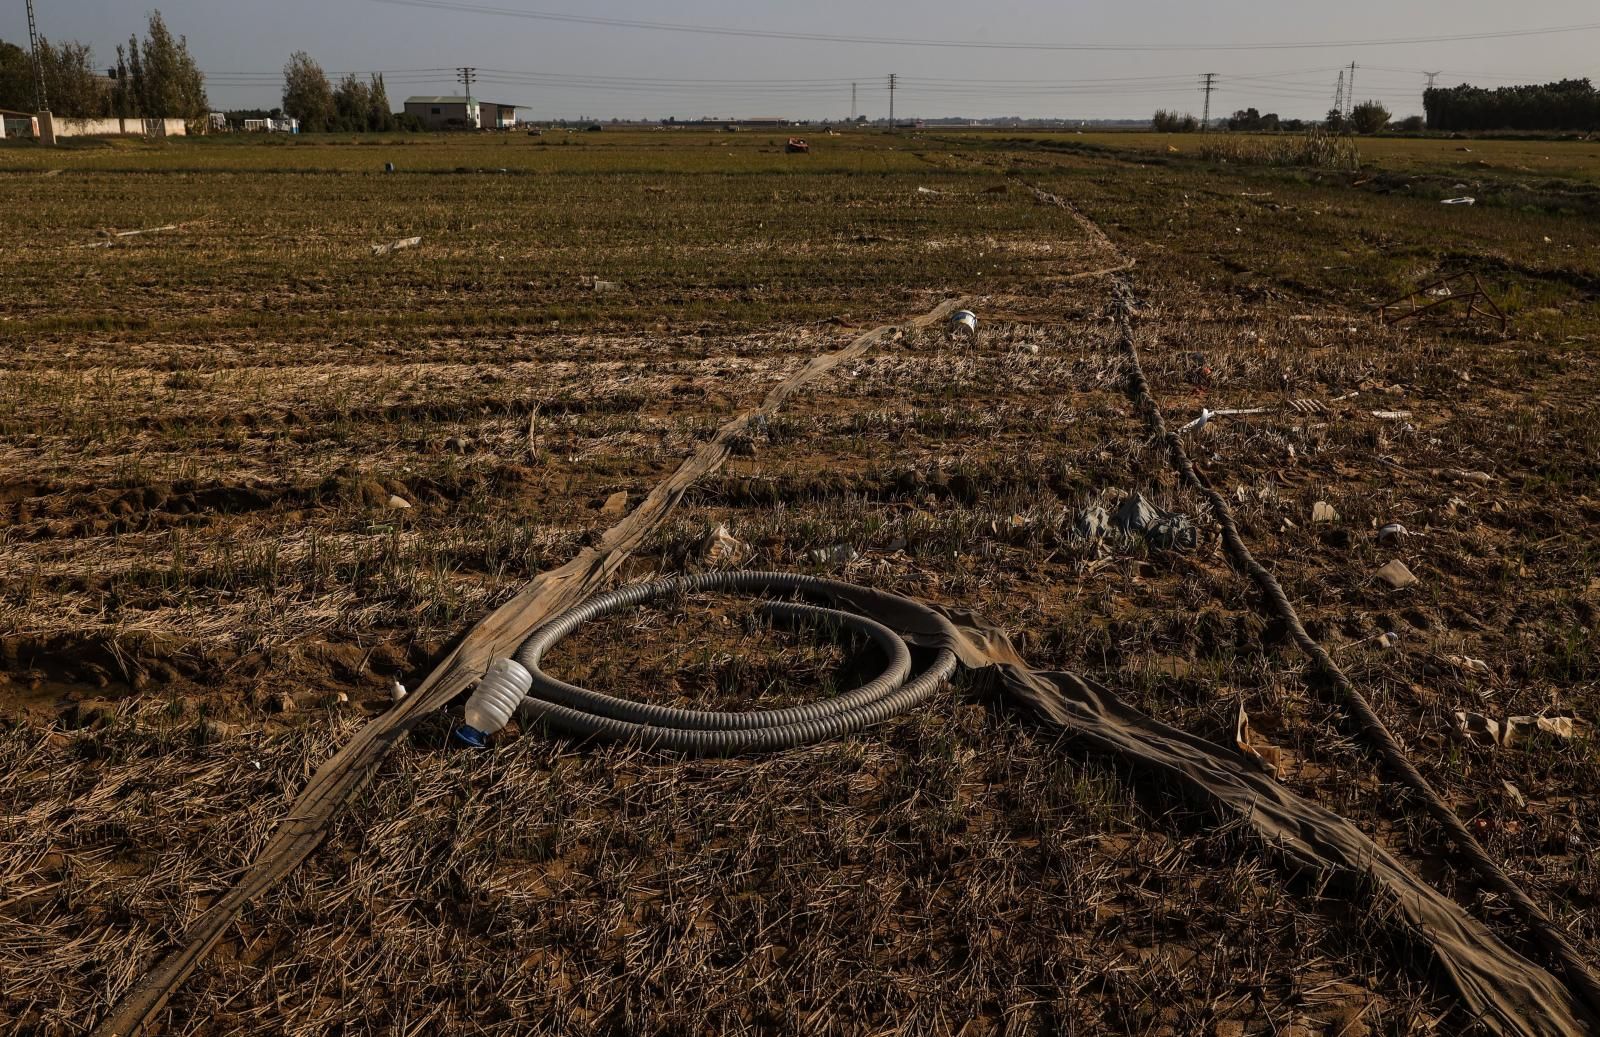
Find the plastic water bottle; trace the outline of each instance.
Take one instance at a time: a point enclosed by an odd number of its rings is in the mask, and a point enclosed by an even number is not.
[[[510,658],[501,658],[492,664],[469,698],[464,711],[464,725],[456,730],[456,737],[463,744],[475,747],[484,747],[487,736],[503,728],[531,687],[533,677],[522,665]]]

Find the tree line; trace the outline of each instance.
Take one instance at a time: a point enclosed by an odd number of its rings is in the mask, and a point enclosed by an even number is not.
[[[103,70],[97,67],[90,46],[71,40],[57,44],[41,37],[37,54],[49,108],[55,115],[71,118],[125,117],[132,118],[179,118],[191,121],[204,121],[209,110],[203,76],[189,52],[186,37],[171,33],[158,10],[150,14],[144,39],[133,33],[126,46],[116,47],[116,64]],[[0,108],[28,111],[35,109],[35,81],[33,63],[26,49],[0,39]]]
[[[1600,94],[1585,77],[1537,85],[1519,85],[1486,89],[1465,84],[1448,88],[1430,88],[1423,95],[1428,128],[1439,130],[1594,130],[1600,127]]]
[[[281,111],[298,120],[303,131],[380,132],[409,127],[401,125],[403,118],[398,119],[391,110],[382,74],[373,74],[365,84],[352,73],[333,86],[320,65],[304,51],[293,53],[285,67]]]
[[[1314,120],[1283,119],[1276,113],[1262,113],[1256,108],[1238,109],[1221,123],[1230,131],[1253,132],[1301,132],[1315,128],[1338,132],[1371,135],[1391,127],[1391,113],[1377,101],[1367,101],[1353,106],[1349,113],[1331,109],[1321,123]],[[1152,129],[1158,132],[1196,132],[1203,128],[1192,114],[1182,114],[1161,109],[1155,112],[1151,122]],[[1421,116],[1412,116],[1393,127],[1405,131],[1420,131],[1423,127]]]

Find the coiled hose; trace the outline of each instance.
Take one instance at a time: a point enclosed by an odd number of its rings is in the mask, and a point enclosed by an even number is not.
[[[708,573],[628,586],[596,596],[547,622],[526,639],[513,656],[533,677],[532,687],[515,714],[524,726],[536,723],[573,735],[631,741],[645,746],[707,756],[788,749],[846,735],[891,718],[923,702],[950,679],[958,662],[949,647],[940,648],[928,668],[907,682],[912,666],[909,648],[895,631],[863,615],[815,605],[774,601],[762,606],[761,615],[816,625],[832,624],[864,634],[882,649],[890,662],[881,675],[855,690],[828,699],[777,710],[741,712],[703,711],[634,702],[575,686],[542,672],[541,658],[564,637],[589,620],[664,597],[711,591],[750,595],[792,595],[835,601],[864,591],[848,584],[806,575],[752,571]],[[902,598],[899,604],[925,613],[935,627],[944,621],[925,606]]]

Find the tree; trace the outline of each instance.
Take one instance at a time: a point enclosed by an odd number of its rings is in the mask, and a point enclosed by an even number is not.
[[[50,108],[55,114],[75,118],[91,118],[107,115],[110,111],[110,94],[106,82],[93,67],[92,52],[88,46],[76,41],[68,41],[56,47],[42,37],[39,42],[39,58]]]
[[[133,114],[153,118],[181,118],[192,121],[205,119],[209,110],[209,103],[204,90],[203,77],[188,50],[185,36],[173,37],[158,9],[150,14],[145,40],[141,43],[134,36],[129,40],[130,69],[138,110]]]
[[[328,130],[335,116],[335,100],[327,78],[321,67],[303,51],[296,51],[284,68],[284,84],[282,96],[282,107],[286,114],[299,120],[302,131],[315,132]]]
[[[1420,115],[1411,115],[1402,120],[1397,124],[1397,128],[1402,132],[1411,133],[1420,133],[1427,127],[1424,118]]]
[[[370,91],[368,86],[361,82],[353,73],[347,75],[333,93],[334,110],[332,128],[343,132],[361,132],[366,130],[370,112]]]
[[[1332,108],[1328,112],[1324,122],[1324,128],[1330,131],[1342,131],[1345,127],[1345,119],[1343,113],[1337,108]]]
[[[394,128],[395,118],[387,97],[385,84],[381,74],[374,74],[368,91],[369,109],[367,129],[377,132],[387,132]]]
[[[1369,100],[1353,107],[1350,114],[1350,122],[1355,133],[1370,135],[1381,132],[1388,124],[1392,114],[1378,102]]]
[[[1264,131],[1277,130],[1280,126],[1280,117],[1275,113],[1260,114],[1254,107],[1248,109],[1235,111],[1227,120],[1227,129],[1238,131]]]
[[[14,44],[0,40],[0,108],[22,111],[32,111],[35,106],[34,79],[32,61],[27,51]]]
[[[1590,130],[1600,127],[1600,94],[1587,79],[1571,79],[1539,85],[1516,85],[1489,90],[1464,84],[1451,88],[1432,88],[1423,93],[1428,128],[1436,130]]]

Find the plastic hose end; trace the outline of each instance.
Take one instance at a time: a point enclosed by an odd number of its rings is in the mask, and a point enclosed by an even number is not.
[[[487,735],[473,727],[465,724],[455,728],[454,735],[458,743],[473,748],[484,748],[487,744]]]

